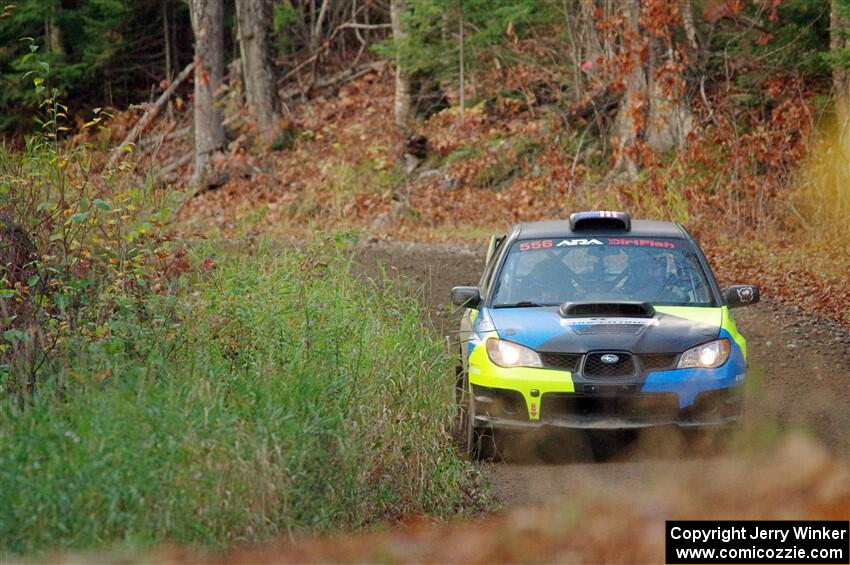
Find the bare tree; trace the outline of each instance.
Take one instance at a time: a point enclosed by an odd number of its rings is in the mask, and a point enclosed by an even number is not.
[[[412,99],[412,90],[410,73],[402,68],[400,57],[396,57],[395,107],[395,122],[400,128],[408,123],[411,117]],[[391,0],[390,9],[393,36],[397,44],[402,44],[409,38],[405,28],[404,17],[408,10],[406,0]]]
[[[212,155],[223,147],[225,140],[222,111],[216,104],[216,95],[222,83],[224,65],[223,26],[223,0],[191,0],[190,4],[192,24],[195,40],[194,122],[195,156],[195,170],[191,181],[192,185],[203,187],[209,183],[210,163]]]
[[[272,50],[273,50],[272,31],[273,13],[271,0],[236,0],[236,7],[239,41],[246,102],[252,117],[262,131],[271,129],[279,116],[279,100],[275,82],[275,73]]]

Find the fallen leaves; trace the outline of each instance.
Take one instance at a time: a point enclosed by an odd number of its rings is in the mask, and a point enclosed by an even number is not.
[[[722,284],[749,283],[759,286],[762,296],[787,304],[800,306],[805,315],[829,320],[850,329],[850,286],[845,278],[850,271],[850,256],[843,251],[839,241],[825,244],[801,242],[792,237],[771,232],[763,233],[760,239],[746,239],[726,240],[707,248],[706,253],[713,270]]]

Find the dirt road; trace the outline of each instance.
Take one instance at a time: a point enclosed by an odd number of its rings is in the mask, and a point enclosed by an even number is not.
[[[684,484],[703,476],[720,473],[740,454],[749,452],[790,429],[799,428],[814,434],[831,453],[847,467],[850,442],[850,333],[832,324],[811,318],[794,308],[775,304],[767,297],[760,305],[734,311],[740,329],[749,341],[752,386],[744,428],[724,456],[697,457],[683,449],[681,438],[669,430],[657,430],[644,433],[612,460],[600,464],[587,456],[580,439],[570,435],[539,440],[504,463],[484,465],[484,471],[492,482],[494,495],[506,506],[542,502],[560,494],[569,495],[579,485],[585,490],[609,491],[613,488],[624,494],[623,503],[629,504],[630,493],[662,488],[672,480]],[[368,245],[361,253],[360,260],[369,272],[376,272],[376,266],[381,263],[389,274],[400,276],[419,289],[432,314],[436,331],[442,335],[455,325],[448,302],[449,292],[454,285],[476,284],[482,268],[483,252],[479,249],[420,244],[377,243]],[[720,281],[726,283],[747,281]]]

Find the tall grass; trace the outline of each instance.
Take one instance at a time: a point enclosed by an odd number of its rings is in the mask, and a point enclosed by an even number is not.
[[[818,239],[850,237],[850,224],[847,220],[850,215],[850,128],[846,125],[830,124],[812,137],[807,159],[801,169],[791,205],[791,209],[797,219],[801,221],[809,233]]]
[[[260,540],[283,531],[357,527],[376,519],[412,513],[450,514],[459,510],[471,469],[456,456],[445,430],[450,389],[447,354],[429,330],[419,301],[395,284],[375,286],[353,277],[340,242],[299,250],[261,245],[251,257],[235,251],[217,259],[219,265],[189,279],[178,297],[153,297],[136,313],[116,317],[109,325],[111,339],[69,357],[52,379],[65,381],[61,396],[41,396],[24,411],[5,401],[0,408],[0,553],[27,554],[53,548],[90,548],[114,544],[135,546],[167,541],[215,546]],[[216,249],[195,249],[195,265]]]

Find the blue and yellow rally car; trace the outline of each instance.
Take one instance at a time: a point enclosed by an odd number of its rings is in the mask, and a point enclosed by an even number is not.
[[[757,287],[736,284],[722,294],[705,257],[691,235],[679,223],[631,220],[627,213],[596,211],[573,214],[569,219],[515,224],[506,235],[492,237],[481,282],[476,287],[455,287],[452,291],[452,304],[466,308],[461,323],[456,398],[458,409],[457,429],[468,450],[476,456],[490,457],[496,430],[536,428],[542,426],[617,430],[662,425],[689,427],[723,426],[739,420],[743,406],[741,391],[747,369],[747,347],[730,314],[730,309],[759,302]]]

